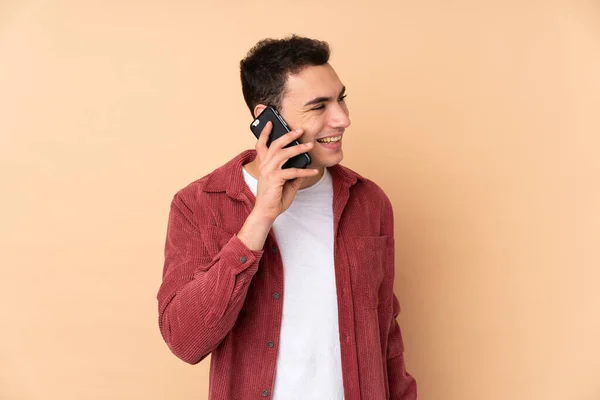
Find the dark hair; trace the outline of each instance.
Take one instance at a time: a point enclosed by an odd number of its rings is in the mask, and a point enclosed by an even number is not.
[[[243,95],[247,105],[254,118],[254,107],[259,104],[272,105],[277,109],[281,109],[281,103],[285,93],[285,86],[289,74],[298,74],[304,67],[323,65],[328,62],[330,55],[330,49],[328,43],[323,41],[293,35],[282,39],[265,39],[258,42],[240,63],[240,70]]]

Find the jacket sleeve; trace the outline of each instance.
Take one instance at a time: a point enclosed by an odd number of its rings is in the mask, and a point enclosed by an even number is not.
[[[160,331],[165,341],[173,353],[181,359],[191,364],[197,364],[215,349],[233,327],[244,302],[252,277],[256,274],[263,251],[250,251],[236,236],[225,233],[216,227],[208,226],[200,227],[192,222],[193,213],[180,196],[176,195],[171,203],[165,247],[165,259],[162,283],[157,294]]]
[[[389,264],[387,269],[391,277],[392,286],[388,292],[392,295],[387,296],[388,300],[386,305],[388,312],[383,314],[391,316],[386,325],[388,326],[386,359],[387,363],[388,383],[390,396],[390,400],[417,400],[417,389],[416,380],[407,372],[404,357],[404,347],[401,330],[397,320],[400,310],[400,304],[397,297],[393,292],[393,283],[395,272],[395,250],[394,246],[395,240],[391,240],[387,258]],[[392,206],[388,198],[384,194],[384,201],[382,209],[381,224],[382,234],[394,238],[394,219]]]

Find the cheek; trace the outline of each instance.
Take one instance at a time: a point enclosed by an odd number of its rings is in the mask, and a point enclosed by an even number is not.
[[[324,118],[320,116],[319,117],[315,117],[308,120],[302,126],[305,131],[305,135],[313,140],[317,138],[323,131],[325,126]]]
[[[304,130],[304,132],[300,139],[300,142],[304,143],[308,142],[313,141],[318,137],[321,131],[319,124],[315,124],[315,121],[309,120],[297,125]]]

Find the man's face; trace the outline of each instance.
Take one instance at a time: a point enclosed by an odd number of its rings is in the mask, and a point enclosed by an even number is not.
[[[321,66],[310,66],[305,68],[298,74],[289,76],[286,85],[286,90],[282,103],[280,113],[291,129],[301,128],[305,131],[299,141],[303,143],[314,142],[314,147],[309,153],[312,159],[311,168],[331,167],[340,163],[343,157],[342,144],[342,137],[346,128],[350,126],[349,112],[344,99],[346,89],[329,63]]]

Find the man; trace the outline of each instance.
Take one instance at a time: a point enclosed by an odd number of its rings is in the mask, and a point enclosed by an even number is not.
[[[271,127],[270,122],[260,136],[255,151],[245,151],[220,168],[179,191],[172,201],[166,243],[163,281],[158,293],[160,331],[171,350],[183,360],[194,365],[211,353],[209,399],[342,400],[379,399],[416,400],[416,382],[405,370],[401,332],[396,320],[400,306],[393,292],[394,274],[393,214],[390,202],[379,186],[342,166],[342,137],[350,122],[344,86],[329,63],[328,43],[296,36],[278,40],[267,39],[258,43],[241,62],[242,94],[254,118],[268,105],[274,105],[293,131],[266,146]],[[308,169],[281,169],[290,157],[307,152],[313,160]],[[301,145],[284,147],[295,139]]]

